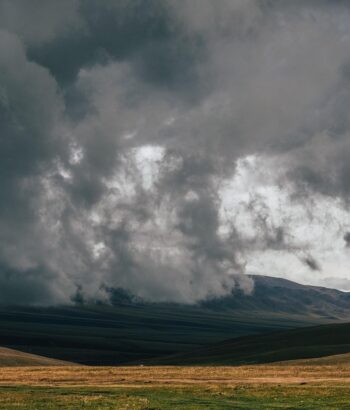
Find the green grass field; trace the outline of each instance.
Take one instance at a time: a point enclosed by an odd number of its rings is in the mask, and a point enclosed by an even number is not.
[[[65,409],[69,410],[86,409],[96,410],[137,409],[143,410],[170,409],[237,409],[252,410],[291,409],[316,410],[349,409],[350,397],[350,364],[339,364],[338,358],[328,358],[325,362],[334,364],[322,365],[306,364],[302,361],[292,364],[264,365],[233,367],[131,367],[40,367],[3,368],[0,374],[0,410],[48,410]]]
[[[84,409],[98,410],[131,409],[155,410],[160,409],[242,409],[246,410],[263,409],[328,409],[349,409],[350,397],[350,390],[347,384],[337,384],[329,386],[317,385],[256,385],[243,385],[232,388],[216,387],[217,388],[199,387],[173,388],[98,388],[94,387],[86,388],[20,387],[0,388],[0,410],[48,410],[65,409],[69,410]]]

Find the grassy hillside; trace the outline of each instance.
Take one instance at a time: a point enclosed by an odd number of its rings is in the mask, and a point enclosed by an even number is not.
[[[212,309],[224,311],[229,311],[270,312],[291,315],[301,315],[309,318],[314,317],[320,317],[332,319],[350,319],[350,293],[327,288],[303,285],[284,279],[265,276],[251,276],[254,281],[254,292],[250,295],[244,295],[240,290],[235,290],[232,295],[219,299],[210,300],[202,303],[202,306]]]
[[[0,310],[0,345],[28,352],[78,363],[103,365],[124,363],[129,361],[167,355],[186,350],[190,350],[231,337],[268,332],[278,329],[286,329],[320,322],[314,318],[310,320],[296,316],[289,316],[271,313],[258,315],[247,312],[214,312],[203,308],[179,306],[140,306],[127,305],[123,306],[96,306],[41,308],[8,308]]]
[[[345,323],[303,328],[269,334],[242,337],[222,342],[192,351],[152,360],[149,364],[178,365],[235,365],[265,363],[297,359],[316,358],[324,356],[337,355],[346,353],[350,353],[350,323]],[[340,360],[334,357],[323,360],[332,364],[332,360]],[[349,361],[348,354],[342,358]]]
[[[0,345],[36,354],[84,364],[111,365],[169,355],[182,351],[191,351],[226,339],[331,322],[342,320],[350,320],[350,303],[348,294],[333,290],[304,286],[280,279],[263,277],[255,277],[255,292],[248,296],[237,290],[230,297],[207,301],[195,306],[159,303],[155,304],[136,301],[126,295],[116,292],[113,306],[96,305],[92,306],[81,305],[54,307],[0,307]]]
[[[316,358],[300,359],[290,360],[281,362],[277,362],[276,365],[280,364],[284,366],[288,365],[289,366],[344,366],[348,366],[350,363],[350,353],[346,353],[342,354],[333,354],[329,356],[318,357]]]
[[[33,366],[61,366],[72,365],[72,363],[62,361],[40,356],[18,351],[12,349],[4,348],[0,347],[0,367],[4,367]]]

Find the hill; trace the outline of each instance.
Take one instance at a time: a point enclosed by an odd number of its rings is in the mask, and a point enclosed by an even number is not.
[[[71,366],[74,364],[41,356],[40,356],[18,351],[12,349],[0,347],[0,367],[7,367],[30,366],[67,366],[67,365]]]
[[[350,293],[328,288],[302,285],[285,279],[265,276],[250,276],[254,281],[254,292],[250,295],[246,295],[239,290],[235,290],[232,295],[223,298],[210,300],[202,302],[202,306],[215,310],[224,311],[230,310],[239,311],[273,312],[282,314],[293,315],[301,315],[307,317],[318,317],[334,319],[350,319]]]
[[[82,304],[52,307],[4,306],[0,307],[0,345],[31,353],[84,364],[103,365],[112,365],[147,359],[160,356],[168,356],[181,351],[191,351],[230,338],[267,333],[295,328],[350,320],[350,295],[336,290],[300,285],[283,279],[255,276],[255,291],[250,295],[244,295],[238,288],[230,296],[220,299],[211,299],[196,305],[184,305],[165,303],[149,303],[138,300],[120,291],[114,292],[113,305],[86,305]]]
[[[312,364],[322,363],[326,364],[341,360],[349,360],[350,346],[350,323],[343,324],[334,324],[303,328],[274,333],[242,337],[229,340],[214,344],[192,351],[152,360],[147,364],[168,365],[235,365],[258,364],[301,359],[318,358]],[[338,358],[332,355],[347,354]],[[296,361],[296,363],[302,363],[307,364],[308,361],[304,360],[302,362]],[[330,356],[321,360],[320,358],[324,356]]]
[[[343,354],[335,354],[327,356],[313,358],[301,359],[289,360],[281,362],[274,363],[275,365],[292,366],[348,366],[350,363],[350,353],[345,353]]]

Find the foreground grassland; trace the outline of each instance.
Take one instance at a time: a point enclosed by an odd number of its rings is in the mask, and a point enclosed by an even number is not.
[[[350,409],[350,365],[311,365],[287,364],[289,365],[229,367],[112,367],[94,368],[87,367],[23,368],[2,368],[0,374],[0,409],[12,410],[71,409],[150,409],[314,409]]]

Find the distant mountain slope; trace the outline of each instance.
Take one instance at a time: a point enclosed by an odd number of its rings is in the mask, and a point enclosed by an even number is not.
[[[114,294],[114,306],[98,305],[84,305],[49,307],[0,307],[0,345],[32,353],[79,363],[101,365],[113,365],[160,356],[167,356],[177,352],[195,349],[230,338],[333,322],[350,321],[350,295],[335,290],[305,286],[281,279],[255,276],[255,292],[248,296],[237,290],[229,297],[207,301],[195,306],[160,303],[146,303],[138,301],[120,291]]]
[[[302,285],[285,279],[256,275],[252,277],[255,285],[254,292],[250,295],[245,295],[239,290],[234,291],[233,295],[219,299],[208,301],[201,304],[211,309],[220,310],[237,310],[265,312],[286,313],[289,315],[304,315],[310,317],[321,317],[335,319],[350,319],[350,293],[327,288]]]
[[[319,358],[325,356],[337,355],[346,353],[345,359],[349,361],[350,345],[350,323],[343,324],[334,324],[303,328],[273,333],[242,337],[225,341],[192,351],[152,360],[148,364],[177,365],[234,365],[264,363],[275,362],[289,360],[312,358]],[[335,361],[335,356],[332,358],[324,359],[325,363]]]
[[[0,347],[0,367],[28,366],[60,366],[75,365],[72,363],[66,362],[45,357],[31,354],[7,348]]]

